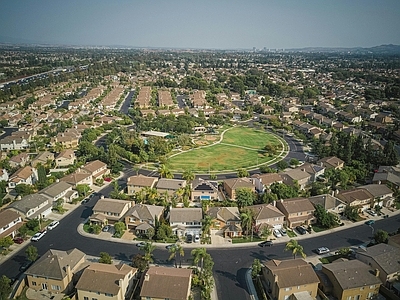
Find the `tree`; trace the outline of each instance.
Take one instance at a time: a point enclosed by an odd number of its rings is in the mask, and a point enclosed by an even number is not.
[[[29,246],[28,247],[25,252],[29,261],[34,262],[38,257],[38,251],[36,247],[31,245]]]
[[[175,244],[169,249],[169,251],[170,255],[168,260],[171,260],[173,257],[175,260],[175,266],[177,269],[176,255],[179,254],[180,262],[180,268],[181,266],[181,259],[184,255],[184,250],[181,245]]]
[[[147,262],[141,254],[136,254],[132,259],[132,267],[136,268],[141,272],[143,272],[147,267]]]
[[[108,264],[112,264],[112,258],[109,253],[105,252],[100,252],[100,256],[99,263]]]
[[[339,218],[335,215],[331,213],[326,211],[326,210],[322,205],[318,204],[315,206],[315,210],[314,215],[317,218],[317,222],[323,227],[328,228],[332,228],[338,225],[339,223]]]
[[[254,280],[258,275],[260,275],[262,268],[262,266],[260,260],[256,258],[256,260],[255,258],[252,264],[252,270],[251,275]]]
[[[208,237],[210,234],[210,230],[212,223],[212,218],[208,215],[206,215],[202,221],[202,230],[203,234],[207,235]]]
[[[259,236],[264,239],[266,239],[272,234],[272,230],[267,226],[263,226],[261,230],[261,232],[259,232]]]
[[[239,188],[237,189],[236,190],[236,201],[239,208],[244,208],[242,207],[253,205],[255,200],[256,200],[256,195],[253,190],[252,190],[249,188]]]
[[[13,246],[14,242],[12,238],[10,237],[12,236],[7,236],[3,238],[0,238],[0,247],[9,248],[12,244]]]
[[[297,240],[295,240],[291,239],[286,245],[285,247],[285,251],[292,251],[294,258],[295,259],[297,254],[299,254],[304,258],[306,258],[306,254],[304,252],[303,247],[299,244],[298,244]]]
[[[90,190],[90,186],[87,184],[78,184],[77,186],[76,184],[76,189],[78,192],[79,196],[87,197],[86,196],[87,194]]]
[[[379,244],[380,243],[387,243],[389,235],[387,234],[389,233],[383,230],[379,229],[375,232],[374,236],[375,242]]]
[[[155,229],[153,228],[149,228],[146,233],[147,236],[149,240],[152,240],[155,234]]]
[[[195,179],[195,173],[194,175],[193,171],[189,170],[185,170],[182,175],[182,178],[188,183],[189,183]]]
[[[165,164],[163,164],[158,168],[158,172],[161,178],[166,178],[171,179],[173,178],[173,174],[172,173]]]
[[[172,235],[172,230],[170,226],[168,224],[162,223],[157,229],[156,236],[157,240],[164,240]]]
[[[241,216],[240,214],[242,229],[243,227],[246,231],[246,236],[248,236],[250,230],[251,232],[251,239],[253,236],[253,224],[254,214],[252,210],[248,209],[247,209],[241,213]]]
[[[8,300],[9,298],[10,293],[12,292],[11,281],[7,276],[3,275],[0,278],[0,300]]]
[[[125,223],[121,222],[116,222],[114,225],[115,230],[115,234],[119,236],[122,236],[123,234],[126,229],[126,227]]]
[[[204,265],[204,259],[207,255],[206,248],[196,248],[191,251],[191,255],[193,256],[193,264],[199,267],[200,267],[200,273],[204,272],[203,271]]]
[[[144,258],[148,264],[152,262],[153,262],[153,256],[152,252],[155,250],[155,247],[152,243],[146,242],[140,249],[144,251]]]
[[[249,176],[249,172],[245,169],[243,168],[241,168],[237,170],[237,177],[241,178],[245,177],[248,177]]]
[[[283,160],[282,160],[277,163],[277,167],[281,170],[283,170],[287,168],[288,168],[289,165],[287,161]]]
[[[34,187],[30,185],[26,184],[17,184],[15,188],[16,193],[22,197],[28,195],[33,194],[34,192]]]

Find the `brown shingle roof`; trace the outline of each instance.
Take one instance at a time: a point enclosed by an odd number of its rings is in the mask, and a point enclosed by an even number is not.
[[[150,267],[146,273],[145,276],[140,294],[141,297],[150,297],[154,298],[163,299],[186,300],[189,294],[191,283],[191,278],[192,270],[188,269],[159,267]]]

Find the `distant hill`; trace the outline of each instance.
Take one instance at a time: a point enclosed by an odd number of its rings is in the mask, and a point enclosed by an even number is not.
[[[384,54],[400,54],[400,45],[387,44],[389,45],[381,45],[368,48],[358,47],[351,48],[339,47],[333,48],[335,47],[314,47],[300,48],[288,49],[287,51],[301,52],[318,53],[327,52],[325,53],[334,52],[341,52],[367,54],[367,53]]]

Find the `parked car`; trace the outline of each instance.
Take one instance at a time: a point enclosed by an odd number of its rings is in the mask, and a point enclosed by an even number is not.
[[[367,225],[372,225],[376,222],[373,220],[369,220],[364,223]]]
[[[142,241],[142,242],[137,243],[136,246],[140,248],[144,246],[145,246],[146,243]]]
[[[273,232],[274,236],[278,238],[282,237],[282,235],[278,229],[275,229]]]
[[[366,212],[372,216],[377,216],[377,214],[374,210],[370,209],[367,209]]]
[[[48,230],[52,230],[59,225],[59,221],[54,221],[50,223],[47,227]]]
[[[102,230],[104,232],[108,232],[109,231],[111,226],[109,225],[107,225],[103,227]]]
[[[325,247],[321,247],[316,249],[317,254],[323,254],[328,253],[330,252],[329,248]]]
[[[264,241],[258,244],[260,245],[258,246],[263,247],[269,247],[273,246],[273,242],[271,241]]]
[[[280,231],[280,233],[283,235],[281,236],[286,236],[287,234],[287,230],[285,228],[281,228]]]
[[[301,234],[302,235],[306,234],[307,232],[307,231],[304,227],[300,226],[297,226],[296,228],[297,232]]]
[[[189,233],[186,237],[186,242],[188,243],[192,243],[193,241],[193,236],[190,234]]]
[[[172,248],[177,246],[177,244],[169,244],[171,245],[167,245],[166,248],[168,250]]]
[[[200,241],[200,238],[198,234],[196,234],[194,238],[194,242],[197,243]]]
[[[35,241],[35,242],[40,240],[45,234],[45,232],[43,231],[39,232],[38,231],[35,235],[31,237],[31,241]]]
[[[13,239],[14,243],[18,244],[22,244],[24,241],[25,240],[21,237],[16,237]]]
[[[22,272],[26,271],[32,264],[34,262],[30,261],[26,261],[20,266],[19,270]]]

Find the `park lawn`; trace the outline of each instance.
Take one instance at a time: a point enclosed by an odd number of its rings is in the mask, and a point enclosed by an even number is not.
[[[225,132],[222,143],[229,144],[257,149],[263,149],[266,144],[271,144],[279,146],[281,149],[281,142],[273,135],[264,131],[259,130],[255,130],[251,128],[241,127],[235,127]]]
[[[168,165],[171,171],[182,172],[189,169],[195,172],[202,171],[209,171],[213,172],[218,171],[234,171],[240,168],[247,168],[270,162],[275,158],[262,150],[265,145],[269,143],[278,145],[280,150],[282,145],[277,137],[269,133],[244,127],[234,127],[225,132],[221,145],[217,144],[201,148],[194,149],[187,152],[183,152],[168,159]]]
[[[265,163],[272,160],[274,158],[266,156],[261,152],[254,150],[245,149],[227,145],[216,144],[212,146],[203,148],[195,149],[191,151],[185,152],[168,159],[169,168],[174,171],[182,171],[186,170],[201,171],[213,171],[236,170],[239,168],[246,168],[257,164]]]

